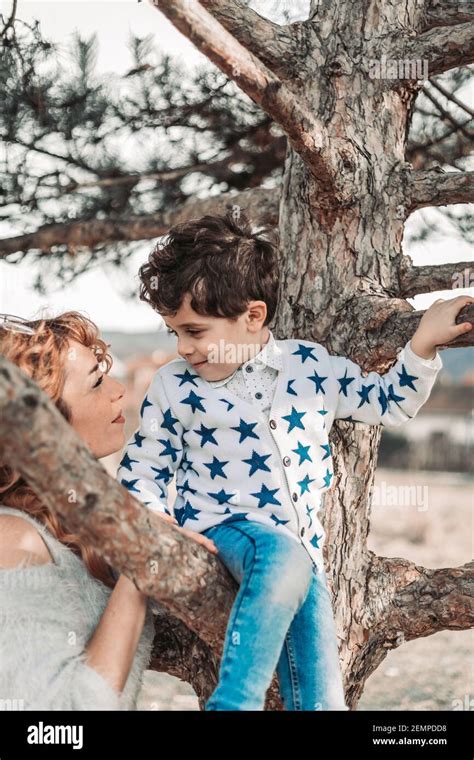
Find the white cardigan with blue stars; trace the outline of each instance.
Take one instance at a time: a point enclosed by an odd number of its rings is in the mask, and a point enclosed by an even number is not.
[[[269,525],[290,535],[303,544],[318,571],[323,568],[322,548],[326,533],[317,515],[323,493],[330,488],[333,475],[332,457],[328,436],[334,420],[342,419],[374,425],[397,426],[414,417],[429,395],[442,364],[439,353],[431,361],[418,357],[407,342],[393,367],[382,376],[373,371],[364,376],[360,367],[347,357],[330,355],[321,344],[305,340],[290,339],[275,341],[282,352],[283,369],[279,372],[271,409],[265,414],[223,386],[215,387],[197,374],[186,360],[178,358],[166,363],[156,372],[140,410],[141,425],[127,444],[117,475],[121,483],[151,510],[171,514],[167,503],[168,485],[176,473],[177,496],[172,510],[180,526],[198,532],[220,523],[246,519]]]

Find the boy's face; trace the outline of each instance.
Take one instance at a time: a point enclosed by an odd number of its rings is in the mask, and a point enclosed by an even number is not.
[[[268,329],[262,325],[268,312],[264,301],[250,301],[245,312],[234,321],[224,317],[200,316],[190,305],[191,295],[186,293],[179,309],[175,315],[162,317],[170,331],[177,335],[178,343],[177,350],[180,356],[189,362],[197,373],[205,379],[212,381],[226,378],[243,363],[257,354],[269,338]]]

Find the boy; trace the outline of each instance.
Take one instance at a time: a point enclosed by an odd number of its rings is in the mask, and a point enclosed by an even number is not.
[[[415,334],[400,353],[397,363],[382,377],[374,371],[364,377],[360,368],[346,357],[330,355],[321,344],[305,340],[275,340],[268,326],[276,311],[279,280],[277,244],[264,233],[255,233],[242,213],[238,220],[231,216],[208,216],[175,226],[140,269],[141,297],[163,317],[170,331],[177,335],[179,357],[159,368],[142,403],[140,428],[129,442],[117,474],[122,483],[150,509],[170,516],[166,488],[176,472],[177,495],[173,512],[180,526],[212,539],[225,565],[240,585],[228,622],[218,685],[206,704],[205,710],[261,710],[275,669],[286,710],[346,710],[333,612],[322,555],[325,532],[317,516],[322,494],[330,488],[333,471],[328,435],[334,419],[348,419],[369,424],[399,425],[414,416],[428,397],[442,363],[434,344],[444,344],[467,327],[454,326],[454,316],[470,299],[466,297],[433,305],[424,315]]]

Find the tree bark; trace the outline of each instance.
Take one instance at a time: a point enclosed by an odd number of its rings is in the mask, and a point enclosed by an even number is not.
[[[223,194],[217,198],[196,199],[183,204],[179,210],[173,210],[155,215],[138,216],[125,219],[107,219],[73,222],[68,224],[46,225],[31,233],[0,240],[0,259],[8,257],[12,253],[36,249],[47,255],[57,246],[67,244],[72,255],[76,249],[90,249],[102,242],[145,240],[155,238],[165,234],[170,226],[209,213],[223,213],[234,205],[247,209],[250,216],[261,223],[276,225],[278,217],[278,192],[274,190],[256,188],[238,193]]]

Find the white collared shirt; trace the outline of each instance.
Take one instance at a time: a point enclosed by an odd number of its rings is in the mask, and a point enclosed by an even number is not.
[[[242,364],[230,375],[223,379],[215,381],[208,381],[211,386],[216,388],[225,385],[231,392],[235,393],[238,397],[251,403],[265,413],[270,410],[274,395],[278,374],[283,368],[282,350],[276,344],[273,334],[269,329],[269,338],[257,355]]]

